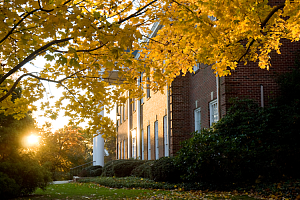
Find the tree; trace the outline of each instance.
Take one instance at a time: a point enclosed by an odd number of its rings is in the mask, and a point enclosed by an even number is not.
[[[39,149],[37,152],[37,157],[41,164],[48,167],[52,174],[52,178],[56,180],[59,178],[59,174],[67,174],[71,168],[80,165],[84,164],[92,160],[92,135],[87,134],[87,132],[80,127],[70,126],[65,126],[64,128],[57,131],[53,133],[49,130],[46,129],[42,137],[42,145],[41,143]]]
[[[0,114],[0,196],[5,199],[21,195],[29,194],[39,187],[44,188],[50,180],[50,173],[46,169],[41,166],[32,153],[24,144],[23,140],[32,132],[36,131],[34,119],[28,114],[20,120],[16,120],[12,115],[6,116],[4,114]],[[20,94],[21,90],[17,90],[16,93]]]
[[[53,82],[65,90],[62,97],[56,104],[56,109],[50,109],[47,102],[42,104],[41,108],[49,108],[48,113],[54,117],[57,111],[63,109],[66,116],[70,116],[74,124],[81,122],[85,119],[89,119],[91,131],[100,131],[110,126],[113,122],[99,114],[105,107],[112,108],[112,102],[118,100],[120,92],[129,87],[129,82],[135,82],[135,80],[128,80],[123,87],[117,87],[114,92],[108,89],[109,83],[105,81],[112,70],[119,70],[119,75],[125,75],[133,57],[127,50],[136,48],[138,39],[142,37],[140,31],[147,31],[149,24],[156,17],[153,11],[157,10],[158,0],[125,1],[117,0],[104,1],[98,0],[25,0],[15,0],[13,1],[1,1],[0,6],[1,13],[0,20],[0,52],[1,57],[0,80],[0,112],[6,115],[14,113],[14,117],[18,119],[24,117],[28,110],[36,110],[32,103],[43,97],[45,90],[43,86],[43,81]],[[28,72],[24,66],[39,56],[43,56],[47,61],[52,61],[52,64],[48,63],[38,72]],[[12,102],[11,97],[16,86],[21,86],[23,90],[22,97]],[[62,100],[68,100],[68,105],[63,107]]]
[[[271,65],[270,62],[270,52],[275,51],[280,54],[281,39],[287,39],[293,42],[299,41],[300,37],[300,21],[299,17],[300,11],[300,1],[288,0],[276,1],[282,3],[276,3],[272,0],[245,0],[241,1],[231,0],[202,0],[198,1],[190,0],[167,0],[163,7],[164,15],[159,16],[161,23],[165,26],[158,33],[156,37],[149,40],[147,44],[147,50],[144,50],[141,59],[146,59],[148,66],[155,69],[154,81],[161,85],[161,80],[167,79],[169,83],[181,72],[186,73],[187,71],[192,72],[196,63],[202,63],[212,67],[219,76],[230,75],[230,71],[236,69],[239,63],[258,62],[259,67],[263,69],[269,69]]]
[[[42,108],[48,108],[48,113],[55,118],[57,110],[65,110],[65,115],[72,117],[72,123],[76,124],[86,119],[90,120],[90,126],[93,133],[100,132],[107,136],[112,123],[109,119],[99,115],[105,106],[112,109],[112,102],[121,102],[125,99],[120,97],[122,92],[129,90],[131,98],[140,96],[142,91],[148,85],[153,89],[161,89],[168,84],[180,73],[192,72],[192,68],[197,62],[212,66],[219,76],[228,75],[240,62],[258,61],[261,68],[270,68],[269,53],[274,50],[280,52],[280,39],[285,38],[295,42],[299,40],[300,30],[299,25],[300,1],[287,0],[280,4],[272,4],[273,0],[246,0],[242,1],[216,0],[203,0],[199,1],[183,0],[148,0],[130,1],[112,0],[108,1],[92,0],[27,0],[5,1],[0,4],[1,13],[0,28],[1,75],[0,84],[0,112],[7,114],[16,113],[15,117],[20,118],[30,109],[35,110],[35,106],[27,107],[33,102],[42,98],[44,94],[43,81],[53,82],[65,90],[63,97],[55,104],[56,108],[50,109],[48,103],[42,104]],[[30,62],[37,56],[42,56],[53,63],[47,63],[39,73],[28,73],[23,65]],[[155,38],[147,38],[146,34],[150,32],[149,25],[158,20],[163,26]],[[24,90],[22,98],[14,102],[10,101],[12,91],[17,85],[21,85]],[[132,50],[141,50],[139,60],[135,60],[132,55]],[[118,71],[119,80],[111,80],[109,75],[114,71]],[[103,80],[108,80],[113,84],[118,85],[113,89],[108,89],[109,83]],[[143,74],[143,84],[137,84],[137,79]],[[63,100],[68,100],[68,105],[64,106]]]

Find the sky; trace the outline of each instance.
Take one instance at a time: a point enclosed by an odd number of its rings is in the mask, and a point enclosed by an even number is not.
[[[55,97],[50,100],[50,105],[54,105],[55,101],[59,99],[62,95],[63,90],[62,88],[58,89],[56,87],[56,83],[52,83],[44,81],[43,80],[43,84],[46,89],[46,92],[50,94],[48,94],[44,95],[44,98],[34,103],[37,106],[38,110],[33,112],[33,116],[36,120],[39,127],[40,127],[46,122],[50,122],[52,125],[52,130],[55,131],[63,127],[68,124],[70,118],[63,116],[63,112],[59,113],[59,115],[56,120],[53,120],[49,118],[43,116],[43,111],[40,110],[40,105],[42,101],[47,101],[47,97],[53,96]],[[32,64],[29,63],[25,65],[26,69],[30,72],[38,72],[42,70],[44,65],[45,65],[46,60],[42,57],[37,57],[32,63]],[[107,116],[111,118],[115,123],[116,119],[116,110],[114,109],[109,113],[105,113],[105,116]],[[83,128],[87,127],[87,123],[83,123],[79,125]]]

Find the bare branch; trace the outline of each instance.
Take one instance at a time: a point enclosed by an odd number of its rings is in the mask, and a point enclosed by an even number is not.
[[[36,9],[34,10],[33,10],[25,15],[25,16],[21,18],[22,19],[18,21],[18,24],[17,22],[6,35],[0,40],[0,44],[8,38],[13,32],[17,27],[18,26],[24,21],[27,17],[35,12],[39,11],[41,9]]]
[[[134,17],[136,17],[144,13],[145,12],[147,12],[144,10],[154,3],[158,1],[156,0],[154,0],[151,2],[139,9],[134,13],[123,19],[118,22],[118,24],[124,23],[123,22],[128,20]]]
[[[76,50],[77,54],[79,52],[91,52],[99,49],[103,47],[107,44],[109,43],[107,42],[103,44],[98,47],[92,49],[80,50]],[[59,53],[68,53],[68,51],[56,50],[52,48],[50,49],[52,50]]]
[[[31,73],[26,73],[28,74],[24,74],[17,79],[14,84],[5,95],[0,98],[0,102],[1,102],[7,98],[8,96],[12,94],[12,93],[15,89],[18,84],[21,80],[23,78],[26,76],[30,76],[39,80],[41,80],[55,83],[59,84],[65,88],[76,100],[84,109],[84,105],[79,101],[75,95],[75,94],[72,93],[62,82],[68,78],[66,78],[62,79],[57,81],[55,80],[48,79],[37,76]],[[69,78],[71,77],[67,77]]]
[[[275,7],[274,8],[268,15],[265,19],[261,24],[261,28],[263,29],[272,16],[279,10],[283,8],[284,8],[285,4],[284,2],[283,4],[281,4]]]
[[[64,38],[66,39],[56,40],[52,41],[35,51],[28,56],[21,62],[7,73],[0,79],[0,84],[2,84],[6,78],[7,78],[18,70],[24,65],[32,60],[37,56],[44,52],[47,48],[55,44],[56,44],[68,41],[74,38]]]
[[[284,2],[283,4],[281,4],[273,8],[273,10],[272,10],[261,24],[261,29],[263,29],[266,25],[272,16],[279,10],[283,8],[284,8],[285,4]],[[245,53],[241,56],[237,62],[240,62],[249,52],[251,47],[254,43],[256,40],[252,38],[252,40],[247,48]]]

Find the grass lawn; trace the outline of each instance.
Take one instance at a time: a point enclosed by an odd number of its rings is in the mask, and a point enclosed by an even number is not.
[[[172,190],[150,189],[122,188],[117,189],[101,186],[96,183],[68,183],[64,184],[49,185],[45,191],[43,191],[40,189],[36,190],[32,195],[20,198],[16,198],[16,200],[24,199],[25,200],[43,199],[47,200],[57,200],[68,199],[68,200],[75,199],[73,200],[80,199],[237,199],[255,199],[245,195],[241,196],[232,194],[227,192],[208,192],[196,191],[192,192],[184,191],[178,191],[181,189]]]

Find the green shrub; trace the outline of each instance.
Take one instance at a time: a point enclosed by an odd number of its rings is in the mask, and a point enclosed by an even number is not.
[[[44,189],[51,180],[51,176],[49,172],[39,165],[39,163],[33,160],[28,157],[26,160],[20,160],[16,162],[10,162],[8,161],[0,163],[0,173],[5,175],[1,176],[1,184],[7,183],[8,184],[1,188],[1,192],[11,197],[29,194],[35,191],[38,187]]]
[[[20,188],[18,184],[16,184],[15,180],[9,177],[8,175],[1,172],[0,173],[0,196],[4,199],[8,199],[6,198],[17,196],[13,193],[15,193],[15,191],[19,191],[20,189],[18,188]]]
[[[155,160],[151,166],[151,175],[153,180],[163,182],[180,182],[180,173],[176,166],[174,162],[174,158],[172,157],[162,157],[161,159]]]
[[[91,177],[101,176],[102,172],[102,166],[97,168],[96,168],[92,170],[91,171]]]
[[[102,166],[98,165],[96,166],[90,166],[83,169],[79,174],[80,177],[91,177],[100,176],[102,173]]]
[[[124,160],[116,160],[110,161],[105,164],[103,168],[102,176],[107,177],[113,177],[111,176],[121,177],[130,176],[132,171],[137,167],[143,164],[148,161],[142,160],[127,159],[129,160],[122,159]]]
[[[134,160],[128,159],[130,160],[125,160],[122,162],[115,162],[115,164],[113,166],[114,176],[119,177],[125,177],[130,176],[132,171],[137,167],[145,163],[147,161],[141,160]]]
[[[119,162],[123,162],[123,160],[113,160],[111,161],[110,161],[104,164],[106,165],[103,166],[102,175],[100,175],[106,177],[110,177],[114,176],[113,165],[114,163]]]
[[[296,158],[300,148],[296,139],[300,137],[299,129],[300,119],[297,109],[286,105],[276,106],[274,105],[267,108],[261,108],[250,100],[239,100],[234,102],[227,115],[223,118],[210,129],[205,129],[198,133],[193,133],[193,137],[182,144],[182,148],[178,153],[176,160],[176,166],[182,170],[181,176],[184,181],[193,182],[200,182],[205,185],[210,187],[231,186],[235,183],[244,184],[253,184],[262,181],[275,181],[280,179],[284,176],[293,176],[295,179],[299,177],[299,165]]]
[[[147,161],[143,164],[138,166],[132,170],[131,175],[132,176],[144,178],[153,179],[151,169],[152,164],[153,166],[154,161],[150,160]]]

